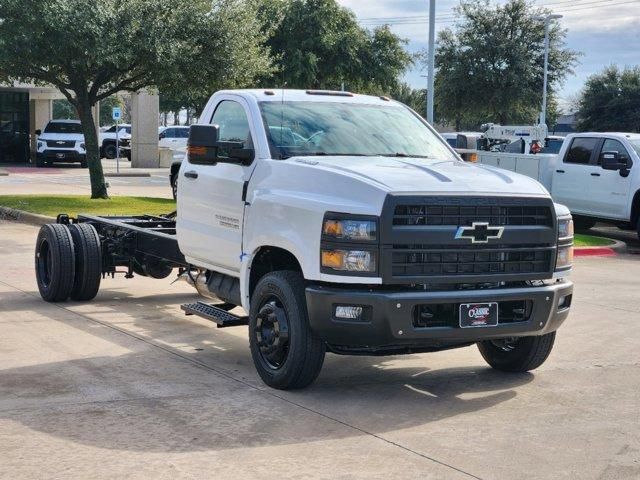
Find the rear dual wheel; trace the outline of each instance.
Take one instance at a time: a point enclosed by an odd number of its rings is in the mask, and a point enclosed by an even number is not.
[[[36,243],[35,260],[36,277],[39,291],[43,300],[51,302],[62,302],[70,298],[74,300],[83,301],[91,300],[98,293],[102,272],[100,239],[94,227],[88,224],[74,224],[69,226],[58,224],[48,224],[41,227]]]

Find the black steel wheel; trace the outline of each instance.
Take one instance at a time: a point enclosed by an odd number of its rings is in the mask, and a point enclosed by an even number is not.
[[[484,341],[477,343],[480,353],[488,364],[495,369],[507,372],[523,372],[533,370],[540,366],[545,362],[552,350],[554,344],[556,333],[554,332],[542,336],[524,337]]]
[[[108,159],[115,159],[117,156],[117,149],[115,143],[109,143],[103,146],[104,153],[104,156]]]
[[[102,252],[100,239],[96,230],[92,225],[85,223],[73,224],[68,227],[71,233],[73,239],[75,252],[75,275],[73,288],[70,294],[71,299],[78,301],[87,301],[93,299],[97,294],[100,286],[102,275]]]
[[[75,251],[71,234],[69,230],[65,225],[55,224],[47,224],[41,227],[37,238],[35,252],[35,268],[38,288],[42,298],[49,302],[61,302],[67,300],[73,288],[75,272]]]
[[[325,343],[312,332],[309,324],[304,291],[304,281],[300,273],[291,271],[268,272],[258,283],[251,298],[249,329],[250,346],[254,364],[262,380],[271,387],[284,390],[304,388],[313,382],[321,370],[325,354]]]

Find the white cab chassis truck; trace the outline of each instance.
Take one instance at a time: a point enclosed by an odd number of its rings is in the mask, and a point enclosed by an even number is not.
[[[569,313],[574,285],[567,280],[572,264],[573,227],[569,210],[554,203],[541,184],[524,176],[495,168],[464,163],[436,132],[409,108],[388,99],[340,92],[247,90],[217,92],[210,100],[197,125],[191,127],[187,158],[180,167],[177,212],[166,216],[97,217],[60,215],[56,224],[43,225],[37,240],[35,264],[39,291],[46,301],[89,300],[96,296],[102,278],[120,273],[165,279],[175,271],[210,301],[183,305],[184,312],[205,317],[221,327],[248,325],[249,344],[255,367],[266,384],[281,390],[308,386],[320,372],[326,352],[351,355],[384,355],[437,351],[477,344],[485,360],[496,369],[509,372],[529,371],[541,365],[551,352],[556,332]]]

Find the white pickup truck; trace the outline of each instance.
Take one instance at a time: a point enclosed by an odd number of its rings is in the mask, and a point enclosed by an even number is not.
[[[569,210],[555,203],[538,181],[498,169],[464,163],[421,117],[406,107],[387,98],[321,91],[241,90],[215,93],[190,132],[187,157],[180,167],[177,214],[165,216],[58,216],[58,222],[42,227],[36,245],[36,271],[40,293],[46,301],[90,300],[97,294],[103,274],[165,278],[174,272],[216,303],[194,302],[181,307],[188,314],[200,315],[223,327],[248,325],[249,345],[256,369],[266,384],[278,389],[303,388],[319,374],[325,354],[384,355],[445,350],[477,344],[485,360],[496,369],[509,372],[535,369],[549,357],[557,330],[569,314],[574,286],[569,280],[573,250],[573,227]]]
[[[636,229],[640,237],[640,134],[618,133],[580,133],[567,136],[558,155],[516,155],[505,153],[479,152],[479,161],[484,164],[496,166],[530,176],[538,180],[548,189],[555,201],[565,205],[570,209],[578,228],[585,229],[593,227],[597,221],[612,223],[626,229]]]

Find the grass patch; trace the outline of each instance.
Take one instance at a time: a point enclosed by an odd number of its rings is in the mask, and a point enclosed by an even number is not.
[[[581,247],[610,246],[614,244],[614,242],[608,239],[589,235],[580,234],[576,234],[574,238],[574,242],[576,247]]]
[[[103,215],[135,215],[150,214],[154,215],[170,213],[176,209],[175,201],[171,199],[142,197],[120,196],[115,196],[108,200],[100,199],[93,200],[85,195],[0,195],[0,206],[12,208],[20,210],[54,217],[60,213],[65,213],[75,217],[80,213]]]

